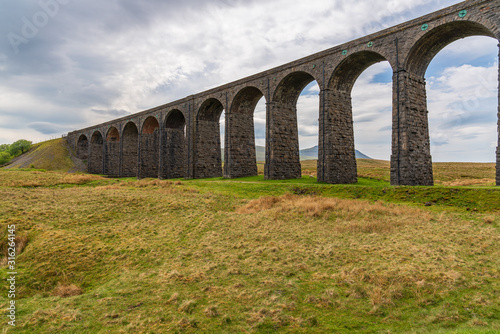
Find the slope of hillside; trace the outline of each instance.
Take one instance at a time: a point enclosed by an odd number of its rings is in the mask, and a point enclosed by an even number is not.
[[[73,157],[68,147],[66,140],[62,138],[35,144],[30,151],[14,159],[5,169],[28,168],[45,169],[43,170],[70,172],[85,171],[85,164],[81,161]]]
[[[301,180],[268,182],[256,177],[250,182],[217,179],[184,181],[116,179],[54,172],[1,170],[0,174],[1,222],[15,224],[17,255],[16,328],[5,333],[353,333],[499,333],[498,304],[500,256],[498,246],[500,214],[500,190],[434,187],[390,187],[387,182],[371,182],[372,186],[362,185],[323,185],[308,177]],[[7,277],[8,231],[5,227],[0,234],[0,276]],[[9,305],[8,293],[0,293],[0,305]]]

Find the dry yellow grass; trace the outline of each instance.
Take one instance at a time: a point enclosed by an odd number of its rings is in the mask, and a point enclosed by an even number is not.
[[[59,285],[53,290],[52,294],[53,296],[57,296],[63,298],[71,297],[81,295],[83,292],[81,288],[73,284],[69,284],[71,285]]]
[[[218,193],[214,184],[207,181],[184,181],[184,185],[160,180],[92,180],[77,178],[67,180],[45,173],[36,175],[45,183],[55,185],[73,181],[75,186],[36,188],[0,187],[4,215],[0,219],[0,223],[15,222],[30,240],[19,259],[23,282],[19,288],[24,312],[21,319],[21,332],[149,332],[275,332],[321,333],[338,331],[351,332],[364,328],[375,331],[381,328],[393,331],[412,328],[416,331],[437,331],[455,326],[500,328],[492,314],[498,302],[499,252],[498,213],[490,210],[487,214],[444,209],[440,214],[437,205],[430,208],[364,201],[289,194],[252,200],[239,193]],[[65,296],[80,288],[83,294],[62,300],[52,295]],[[263,189],[274,195],[275,183],[251,189]],[[473,309],[475,316],[464,312],[465,308]],[[240,186],[231,184],[231,190]]]

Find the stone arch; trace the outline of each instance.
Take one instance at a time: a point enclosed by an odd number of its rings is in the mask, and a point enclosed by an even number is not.
[[[328,89],[321,92],[323,112],[320,118],[320,124],[318,168],[318,180],[334,184],[357,183],[357,166],[355,152],[352,106],[351,92],[356,81],[363,72],[371,66],[382,61],[388,61],[386,57],[377,52],[371,51],[359,51],[348,56],[337,65],[328,83]]]
[[[437,26],[429,31],[416,42],[411,49],[405,61],[405,67],[407,71],[418,77],[423,78],[428,66],[434,57],[445,47],[453,42],[463,38],[474,36],[484,36],[496,38],[494,32],[482,24],[471,21],[454,21]]]
[[[315,80],[314,76],[306,72],[298,71],[289,74],[282,79],[272,94],[272,100],[268,107],[268,122],[266,122],[266,161],[264,174],[266,179],[292,179],[301,178],[301,168],[299,150],[298,125],[297,122],[297,102],[301,93],[307,85]]]
[[[345,92],[350,94],[355,83],[358,78],[366,69],[375,64],[387,60],[384,56],[376,52],[370,51],[360,51],[349,56],[340,63],[335,69],[329,81],[328,88],[337,91]]]
[[[289,74],[281,80],[274,92],[272,102],[293,105],[295,106],[300,95],[304,88],[310,83],[315,80],[319,83],[314,77],[314,76],[309,73],[301,71],[297,71]]]
[[[255,147],[255,139],[254,112],[257,105],[264,95],[261,90],[253,86],[249,86],[242,89],[237,93],[232,102],[230,111],[226,116],[226,140],[224,154],[224,177],[229,178],[234,178],[252,176],[258,175]]]
[[[498,31],[498,27],[488,27],[488,20],[481,23],[468,20],[458,20],[439,25],[430,30],[418,39],[411,48],[403,64],[405,71],[399,75],[399,84],[403,87],[400,92],[401,98],[398,111],[398,119],[393,121],[393,157],[391,157],[391,183],[409,185],[433,185],[432,159],[430,152],[430,141],[426,89],[425,74],[430,63],[439,52],[446,46],[459,39],[474,36],[486,36],[498,39],[494,31]],[[499,133],[497,152],[497,185],[500,185],[500,135]],[[398,127],[394,124],[402,122]],[[500,127],[500,117],[498,123]]]
[[[83,133],[78,139],[76,147],[76,154],[78,158],[83,160],[88,159],[88,152],[89,142],[87,136]]]
[[[117,128],[116,127],[112,127],[108,130],[106,138],[107,143],[108,142],[112,142],[117,143],[115,142],[120,142],[120,134]]]
[[[140,142],[140,166],[139,177],[144,178],[149,178],[147,177],[155,178],[159,177],[159,159],[160,129],[160,125],[156,117],[150,116],[146,118],[143,124]]]
[[[176,109],[169,112],[165,120],[165,129],[162,146],[163,150],[162,158],[163,160],[163,169],[161,173],[162,178],[168,179],[184,177],[186,172],[185,160],[187,160],[186,151],[186,120],[184,115],[180,110]]]
[[[206,121],[218,122],[223,111],[224,107],[222,103],[217,99],[215,98],[210,98],[202,103],[198,111],[197,116],[197,120]]]
[[[111,127],[108,131],[106,137],[106,150],[105,159],[104,174],[112,176],[120,176],[120,133],[116,127]]]
[[[220,129],[220,117],[224,109],[223,104],[218,100],[214,98],[208,98],[200,107],[197,114],[196,127],[196,143],[195,166],[195,178],[201,178],[222,177],[222,172],[221,150]]]
[[[153,134],[157,128],[158,129],[160,127],[159,123],[156,117],[152,116],[149,116],[144,122],[142,128],[142,134]]]
[[[184,115],[180,110],[176,109],[171,111],[170,111],[165,121],[165,128],[170,129],[177,129],[184,128],[186,124],[186,120]]]
[[[99,130],[95,130],[91,138],[91,144],[89,164],[89,173],[96,174],[103,174],[103,165],[104,151],[103,153],[104,146],[104,142],[102,134]]]
[[[121,175],[124,177],[138,177],[138,147],[139,143],[138,138],[139,137],[138,128],[134,122],[128,122],[123,129],[121,139],[122,137],[122,168]]]

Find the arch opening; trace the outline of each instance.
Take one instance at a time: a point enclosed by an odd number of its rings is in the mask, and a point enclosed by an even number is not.
[[[106,141],[109,142],[119,142],[120,140],[120,135],[118,129],[115,127],[111,127],[108,131],[107,137]]]
[[[165,121],[165,131],[162,144],[163,152],[162,157],[163,161],[161,174],[162,178],[168,179],[185,177],[187,170],[184,162],[187,161],[186,151],[186,121],[183,113],[179,110],[173,110],[168,115]]]
[[[355,83],[360,75],[368,68],[375,64],[386,60],[386,58],[378,53],[371,51],[361,51],[348,57],[338,65],[329,83],[329,88],[338,91],[342,91],[350,94]]]
[[[432,60],[443,48],[456,41],[467,37],[478,36],[484,36],[491,37],[496,39],[494,34],[485,26],[475,22],[469,21],[455,21],[441,25],[431,30],[418,41],[412,48],[407,59],[407,65],[406,67],[409,72],[417,76],[422,77],[425,75],[427,68]]]
[[[96,174],[104,174],[103,166],[104,152],[103,153],[104,146],[104,142],[102,134],[98,131],[95,131],[91,138],[91,145],[89,163],[89,173]]]
[[[316,81],[312,81],[302,91],[297,101],[297,111],[299,147],[299,155],[301,162],[302,174],[310,176],[317,177],[317,164],[319,147],[318,143],[319,139],[319,123],[320,87]]]
[[[360,86],[367,86],[371,80],[366,78],[362,73],[372,73],[368,69],[376,64],[387,61],[386,57],[374,51],[362,51],[347,56],[335,69],[328,83],[328,90],[322,93],[325,115],[320,121],[320,149],[318,163],[318,179],[325,182],[337,184],[357,183],[357,167],[355,143],[353,109],[353,95],[358,100],[367,100],[381,97],[371,95],[367,88],[361,92],[353,89],[356,83]],[[359,112],[364,114],[358,118],[357,123],[374,121],[380,111],[373,111],[373,106],[367,105],[367,110]],[[369,134],[373,134],[373,129],[367,124]]]
[[[101,133],[97,131],[95,133],[94,131],[91,142],[93,144],[99,145],[102,145],[104,141],[103,142],[103,137]]]
[[[79,138],[77,142],[77,148],[76,153],[78,158],[84,160],[88,159],[88,152],[89,142],[87,136],[82,134]]]
[[[174,111],[170,112],[165,122],[165,128],[168,129],[180,129],[185,127],[186,123],[186,121],[183,113],[179,110],[172,110]]]
[[[480,37],[469,37],[462,40],[453,42],[439,52],[430,62],[425,74],[427,82],[427,99],[429,114],[429,125],[430,145],[433,161],[437,163],[452,162],[474,162],[491,163],[497,161],[495,150],[499,142],[497,130],[498,119],[497,112],[499,106],[498,93],[498,40],[482,36]],[[465,181],[489,184],[494,183],[495,177],[492,175],[479,180],[471,180]]]
[[[149,116],[145,121],[143,125],[142,132],[142,134],[153,134],[155,130],[159,128],[159,123],[155,116]]]
[[[160,142],[160,126],[157,118],[153,116],[149,116],[145,121],[142,128],[141,142],[140,145],[140,163],[139,178],[159,178],[159,162],[160,150],[159,146]]]
[[[196,131],[196,145],[195,168],[195,178],[203,178],[220,177],[223,175],[222,168],[222,157],[221,134],[220,122],[224,107],[220,101],[214,98],[210,98],[203,103],[200,107],[197,114]]]
[[[258,102],[255,108],[253,117],[254,125],[254,129],[255,145],[258,175],[264,175],[264,168],[266,157],[266,135],[267,113],[267,102],[265,97],[263,96]]]
[[[388,61],[382,61],[369,67],[365,70],[359,76],[353,86],[351,94],[352,102],[355,151],[356,159],[373,159],[389,161],[391,156],[392,122],[393,75],[393,71]],[[358,167],[358,176],[366,176],[359,173]]]
[[[298,127],[297,108],[297,103],[301,94],[307,86],[316,79],[310,74],[302,71],[298,71],[290,74],[281,80],[273,94],[273,99],[269,106],[269,121],[266,125],[268,138],[266,148],[266,155],[268,159],[266,161],[264,174],[266,179],[292,179],[301,178],[302,173],[301,170]]]
[[[115,127],[111,127],[108,131],[106,138],[106,153],[104,159],[105,159],[104,174],[112,176],[120,176],[120,137],[118,129]]]
[[[226,124],[226,137],[224,153],[224,177],[229,178],[234,178],[252,176],[258,175],[255,135],[254,113],[257,105],[263,98],[263,94],[257,87],[247,87],[240,90],[233,100],[230,111],[225,120]]]
[[[121,175],[125,177],[138,177],[138,137],[139,135],[137,126],[132,122],[128,122],[125,126],[122,133],[123,148],[122,153],[122,170]]]
[[[490,145],[489,154],[496,162],[496,184],[500,186],[500,134],[494,132],[495,124],[500,124],[498,113],[499,108],[498,85],[498,50],[495,45],[499,42],[491,28],[479,23],[465,20],[444,24],[433,29],[417,41],[407,57],[406,68],[413,81],[419,82],[417,87],[419,92],[411,97],[426,114],[424,122],[427,127],[425,142],[428,158],[429,172],[433,182],[431,149],[437,161],[448,160],[484,160],[476,155]],[[456,55],[448,59],[444,70],[439,73],[435,72],[434,59],[436,64],[443,63],[440,59],[441,51],[445,58],[449,52],[463,43],[472,43],[480,37],[487,43],[491,43],[489,47],[465,47],[462,56]],[[478,65],[485,56],[483,52],[487,49],[494,50],[489,52],[490,66]],[[475,148],[471,145],[472,139],[483,137],[483,142]],[[482,95],[489,90],[490,103],[486,102]],[[495,151],[491,146],[497,146],[496,157],[491,153]],[[456,146],[452,147],[450,142],[455,142]],[[429,79],[428,85],[425,78]],[[443,96],[448,96],[444,101]]]

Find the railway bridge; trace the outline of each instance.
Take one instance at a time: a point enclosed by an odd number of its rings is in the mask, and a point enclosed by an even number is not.
[[[120,177],[185,178],[189,179],[215,177],[235,178],[257,175],[253,113],[258,102],[263,96],[266,101],[266,131],[265,178],[275,180],[301,178],[297,123],[297,101],[301,92],[309,83],[316,81],[320,89],[319,118],[319,133],[318,180],[334,184],[357,183],[357,169],[355,156],[351,91],[359,75],[370,66],[381,61],[388,61],[393,71],[391,185],[434,185],[429,134],[425,75],[428,65],[440,50],[456,40],[471,36],[487,36],[500,41],[500,0],[469,0],[413,20],[225,85],[122,118],[69,133],[67,139],[79,157],[88,161],[88,172]],[[221,159],[220,118],[225,111],[224,168]],[[496,147],[496,183],[500,186],[500,148]],[[500,107],[497,111],[500,126]]]

